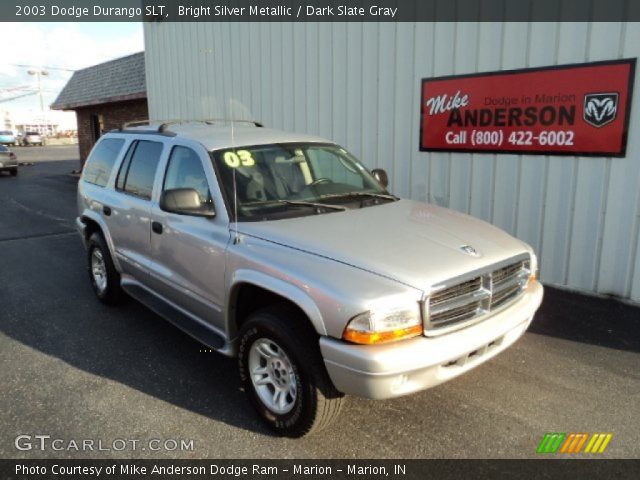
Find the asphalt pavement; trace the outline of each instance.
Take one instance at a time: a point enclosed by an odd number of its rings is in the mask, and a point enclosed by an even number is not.
[[[546,432],[613,432],[613,437],[603,457],[640,458],[640,309],[614,300],[593,298],[547,288],[544,303],[529,332],[510,349],[466,375],[428,391],[395,400],[378,401],[350,398],[337,424],[316,435],[297,440],[277,438],[263,427],[241,391],[234,360],[204,352],[197,342],[132,300],[114,309],[95,300],[88,281],[85,253],[74,229],[76,179],[69,173],[78,167],[76,147],[16,148],[20,161],[34,161],[35,165],[21,167],[18,177],[0,176],[0,458],[459,458],[536,457],[535,449]],[[89,439],[111,450],[77,451],[73,445]],[[40,451],[35,435],[47,435],[61,441]],[[149,439],[160,439],[161,450],[150,449]],[[172,440],[187,447],[173,449]]]

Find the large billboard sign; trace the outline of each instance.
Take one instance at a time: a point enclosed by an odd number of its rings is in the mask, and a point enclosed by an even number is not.
[[[466,152],[617,156],[625,155],[636,59],[622,60],[494,72],[422,79],[420,151],[457,151]]]

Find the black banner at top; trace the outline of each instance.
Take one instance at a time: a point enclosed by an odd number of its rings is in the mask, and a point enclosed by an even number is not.
[[[455,21],[464,22],[487,21],[513,21],[518,22],[543,21],[640,21],[640,2],[624,0],[398,0],[157,0],[1,0],[0,5],[0,21],[39,22],[79,21],[84,22],[128,21],[175,22],[233,22],[238,21],[267,22],[271,21],[312,22],[406,22]]]

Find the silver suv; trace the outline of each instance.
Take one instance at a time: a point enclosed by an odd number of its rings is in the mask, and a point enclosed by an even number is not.
[[[369,171],[343,148],[322,138],[267,129],[252,123],[210,121],[126,126],[103,136],[89,155],[78,189],[78,229],[87,248],[90,278],[97,297],[105,303],[116,303],[126,292],[209,347],[225,355],[237,357],[244,390],[263,420],[282,435],[298,437],[327,426],[338,414],[346,394],[382,400],[430,388],[474,368],[507,348],[525,332],[542,300],[542,286],[536,279],[537,259],[530,247],[487,223],[447,209],[395,197],[387,189],[387,176],[383,170]]]

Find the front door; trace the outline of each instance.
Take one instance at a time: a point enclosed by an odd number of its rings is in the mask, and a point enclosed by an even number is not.
[[[152,207],[152,220],[151,249],[153,260],[151,267],[151,276],[152,288],[162,294],[181,307],[218,328],[224,329],[222,310],[224,295],[225,253],[229,238],[229,233],[226,219],[220,217],[208,218],[170,213],[161,210],[155,201]],[[201,203],[213,203],[209,181],[205,172],[205,166],[211,170],[211,164],[204,150],[199,153],[191,147],[176,145],[171,150],[162,182],[162,191],[171,189],[188,188],[195,189],[199,194]],[[219,209],[224,207],[218,204]]]

